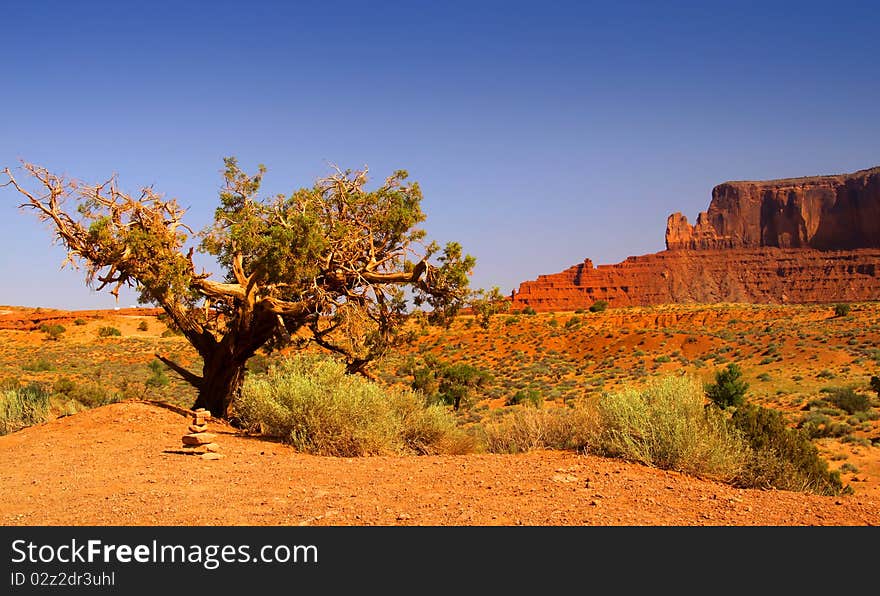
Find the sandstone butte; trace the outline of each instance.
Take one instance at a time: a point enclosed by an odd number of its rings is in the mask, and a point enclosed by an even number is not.
[[[529,306],[538,311],[571,310],[588,307],[600,299],[615,307],[678,303],[818,303],[879,300],[880,292],[880,166],[848,174],[761,181],[726,182],[714,187],[708,211],[700,213],[693,226],[682,213],[674,213],[667,218],[666,251],[630,257],[618,264],[594,266],[590,259],[559,273],[539,276],[536,280],[523,282],[511,295],[513,310]]]

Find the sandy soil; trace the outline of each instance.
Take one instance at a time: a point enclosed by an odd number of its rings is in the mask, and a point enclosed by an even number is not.
[[[0,437],[0,520],[2,525],[174,525],[195,526],[218,525],[369,525],[698,526],[804,525],[864,526],[880,524],[880,500],[870,494],[826,497],[783,491],[744,490],[680,474],[592,456],[558,452],[537,452],[521,455],[493,455],[338,458],[303,455],[282,444],[240,435],[236,430],[213,420],[210,424],[225,457],[212,462],[181,452],[181,436],[187,432],[188,419],[179,413],[150,403],[124,402],[78,413]]]

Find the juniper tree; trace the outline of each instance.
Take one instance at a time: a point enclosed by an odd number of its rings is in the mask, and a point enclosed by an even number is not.
[[[261,198],[259,191],[266,169],[261,164],[255,174],[247,174],[233,157],[224,159],[223,185],[212,223],[197,234],[182,221],[185,211],[176,200],[167,200],[148,186],[135,195],[122,191],[115,175],[98,184],[84,184],[29,163],[21,164],[29,182],[19,182],[8,167],[4,171],[10,185],[27,199],[20,207],[32,209],[40,220],[50,224],[57,240],[68,250],[65,262],[84,266],[86,284],[99,290],[107,288],[117,298],[122,286],[136,288],[140,303],[158,305],[203,359],[200,375],[161,354],[155,356],[198,390],[194,406],[207,408],[213,416],[226,417],[244,379],[246,361],[260,349],[310,343],[335,353],[346,362],[348,372],[366,374],[367,364],[402,339],[401,325],[413,307],[425,311],[431,323],[447,323],[474,295],[467,282],[476,261],[453,241],[442,247],[424,239],[421,187],[402,170],[394,172],[377,189],[367,190],[368,170],[333,170],[328,176],[288,194]],[[194,249],[213,256],[222,272],[220,279],[194,265]]]

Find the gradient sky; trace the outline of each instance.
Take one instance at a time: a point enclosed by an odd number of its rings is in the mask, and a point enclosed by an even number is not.
[[[880,2],[382,2],[49,2],[31,0],[3,5],[0,35],[0,168],[28,161],[91,183],[116,172],[124,189],[134,192],[149,184],[190,209],[187,222],[196,230],[210,222],[221,181],[222,158],[233,154],[247,170],[266,164],[265,191],[272,194],[310,185],[334,164],[355,169],[368,165],[376,183],[396,169],[407,169],[423,188],[428,236],[442,242],[457,240],[478,259],[472,285],[510,292],[523,281],[562,270],[587,258],[600,265],[663,249],[666,215],[679,210],[692,219],[708,206],[712,186],[727,180],[762,179],[849,172],[880,164]],[[82,309],[118,306],[111,295],[86,289],[82,271],[59,269],[65,252],[31,213],[20,212],[17,192],[0,188],[0,304]],[[122,292],[118,307],[134,304],[134,292]]]

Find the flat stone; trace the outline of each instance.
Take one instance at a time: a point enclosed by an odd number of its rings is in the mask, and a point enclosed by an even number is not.
[[[199,425],[198,425],[193,424],[189,425],[188,430],[192,433],[201,433],[207,431],[209,425],[205,424]]]
[[[220,447],[218,444],[214,443],[208,443],[210,444],[205,444],[204,447],[207,451],[212,452],[218,452],[220,451]]]
[[[194,433],[182,436],[182,440],[185,445],[201,445],[211,443],[216,437],[216,435],[212,433],[202,432],[200,433]]]
[[[202,459],[211,460],[217,460],[221,459],[226,456],[222,455],[224,454],[217,453],[207,452],[209,453],[204,453],[201,457]]]

